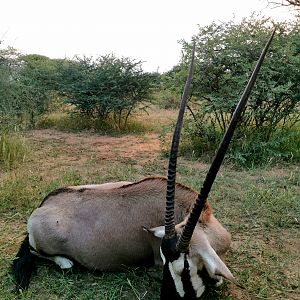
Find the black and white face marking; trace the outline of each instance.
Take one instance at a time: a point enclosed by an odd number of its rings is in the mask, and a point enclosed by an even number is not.
[[[226,278],[238,286],[240,286],[230,271],[211,246],[204,231],[200,230],[196,231],[196,243],[190,250],[194,253],[193,255],[181,253],[176,250],[177,238],[184,224],[177,224],[176,227],[177,236],[172,239],[164,239],[165,231],[164,226],[161,226],[150,229],[143,228],[162,240],[160,249],[160,253],[163,263],[163,281],[161,291],[161,299],[196,299],[202,295],[205,290],[221,285],[224,277]]]
[[[164,263],[163,286],[162,285],[161,299],[170,299],[172,293],[174,294],[172,299],[196,299],[200,297],[205,290],[205,286],[202,279],[199,275],[197,266],[197,262],[193,261],[186,253],[180,253],[176,251],[170,251],[165,242],[162,242],[162,245],[160,251],[162,259]],[[166,293],[166,298],[164,298],[164,293]],[[171,291],[175,289],[174,293]]]

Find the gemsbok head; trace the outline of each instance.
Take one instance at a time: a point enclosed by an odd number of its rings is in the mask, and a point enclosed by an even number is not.
[[[134,183],[125,181],[64,187],[53,191],[46,196],[38,208],[33,211],[27,222],[27,234],[13,262],[12,267],[17,289],[27,289],[34,269],[37,256],[53,261],[63,269],[72,268],[74,261],[92,270],[103,270],[117,271],[126,266],[163,265],[163,278],[161,290],[161,299],[196,299],[202,295],[207,285],[211,283],[219,284],[223,276],[237,285],[236,280],[225,264],[224,259],[232,241],[230,235],[214,216],[211,208],[207,201],[208,194],[221,164],[241,112],[244,108],[251,89],[275,31],[274,31],[260,58],[234,114],[222,141],[199,194],[193,190],[175,181],[178,145],[184,112],[188,97],[191,80],[195,50],[194,46],[188,79],[184,90],[171,148],[168,173],[168,178],[158,177],[149,177]]]

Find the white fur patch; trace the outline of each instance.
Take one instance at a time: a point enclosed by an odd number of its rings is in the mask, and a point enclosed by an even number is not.
[[[169,269],[172,277],[175,284],[176,289],[178,293],[181,297],[184,297],[185,293],[181,277],[182,273],[184,269],[184,255],[185,254],[181,253],[179,258],[171,263],[170,261],[169,264]],[[187,258],[189,265],[189,271],[192,285],[198,299],[202,294],[203,294],[205,290],[205,286],[201,277],[197,274],[198,270],[196,261],[193,261],[191,258],[187,257]],[[161,256],[165,265],[165,258],[160,249]]]
[[[74,264],[71,260],[61,256],[46,256],[42,255],[36,251],[32,250],[30,250],[31,253],[41,258],[46,259],[50,261],[52,261],[56,263],[61,269],[68,269],[72,268]]]
[[[160,249],[160,255],[162,259],[163,263],[164,266],[166,264],[166,260],[164,255],[161,249],[161,246]]]
[[[73,262],[70,260],[64,257],[60,256],[55,256],[54,258],[53,256],[53,261],[62,269],[68,269],[73,267]]]
[[[165,235],[165,228],[164,226],[160,226],[160,227],[155,228],[155,230],[153,230],[153,232],[154,236],[155,236],[162,239]]]
[[[184,297],[185,293],[183,288],[183,284],[181,278],[181,274],[184,268],[184,254],[181,253],[179,258],[171,263],[170,261],[169,264],[169,269],[172,277],[175,284],[176,289],[178,293],[181,297]]]
[[[196,293],[197,298],[201,296],[205,290],[205,285],[203,284],[203,280],[197,275],[198,270],[197,266],[189,257],[188,260],[190,271],[191,282],[194,289]]]

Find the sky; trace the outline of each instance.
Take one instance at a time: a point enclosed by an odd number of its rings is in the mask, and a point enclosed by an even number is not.
[[[181,47],[178,41],[184,39],[189,41],[193,35],[197,33],[198,25],[203,26],[207,25],[214,21],[227,21],[234,18],[238,21],[255,11],[278,20],[291,19],[293,15],[292,11],[286,8],[269,8],[267,0],[212,0],[208,1],[192,0],[83,0],[1,0],[0,21],[0,38],[3,42],[2,47],[8,45],[13,47],[25,54],[39,54],[54,58],[71,58],[75,55],[95,56],[113,53],[117,56],[124,56],[143,61],[143,70],[166,72],[179,62],[181,51]]]

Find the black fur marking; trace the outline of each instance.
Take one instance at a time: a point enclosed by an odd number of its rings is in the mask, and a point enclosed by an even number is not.
[[[160,299],[162,300],[166,300],[170,299],[174,300],[178,300],[182,299],[178,293],[173,279],[169,269],[169,262],[167,261],[165,265],[163,267],[163,278],[161,286]]]
[[[181,275],[181,279],[182,281],[183,287],[185,294],[183,299],[188,299],[192,300],[193,299],[197,299],[195,290],[194,289],[192,285],[191,280],[189,264],[187,259],[187,255],[185,253],[184,264],[184,269]]]
[[[179,258],[180,254],[177,250],[176,252],[177,237],[172,238],[174,239],[167,239],[163,238],[162,241],[161,246],[161,250],[166,260],[166,262],[163,267],[163,276],[160,294],[160,299],[162,300],[171,299],[173,300],[182,299],[178,293],[173,279],[169,269],[169,262],[171,262]]]
[[[28,234],[22,243],[18,252],[15,259],[13,260],[12,269],[13,274],[16,282],[16,288],[17,292],[20,289],[25,290],[28,288],[30,280],[32,274],[35,270],[35,257],[30,251],[29,238]]]
[[[215,285],[220,281],[216,279],[210,277],[205,267],[201,268],[203,269],[197,271],[198,276],[203,280],[203,284],[209,289],[210,288],[215,288]]]
[[[170,272],[169,266],[169,262],[172,262],[176,260],[180,257],[180,252],[176,250],[177,236],[172,239],[167,239],[163,238],[161,246],[161,250],[166,259],[166,263],[163,267],[163,278],[162,282],[160,298],[161,300],[172,299],[172,300],[183,299],[190,300],[197,299],[196,294],[191,282],[190,267],[188,262],[186,252],[184,255],[184,268],[181,274],[181,280],[183,285],[184,293],[184,297],[181,297],[177,291],[174,281]]]

